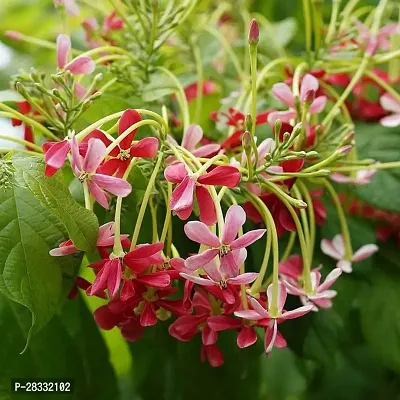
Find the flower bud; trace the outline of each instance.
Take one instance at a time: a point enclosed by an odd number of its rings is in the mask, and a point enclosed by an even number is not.
[[[354,131],[351,131],[347,133],[344,137],[342,142],[344,145],[348,145],[351,144],[354,139],[355,135]]]
[[[309,106],[311,106],[311,105],[315,99],[316,91],[312,89],[311,89],[307,91],[304,98],[304,103]]]
[[[336,153],[339,156],[344,156],[348,154],[349,154],[352,149],[352,146],[348,145],[345,145],[337,150]]]
[[[273,130],[276,143],[279,143],[279,139],[280,133],[282,126],[282,121],[279,119],[277,119],[274,124],[274,130]]]
[[[242,136],[242,144],[243,148],[246,153],[251,150],[252,144],[252,139],[251,135],[249,131],[245,131]]]
[[[302,209],[307,208],[307,203],[306,203],[302,200],[295,200],[292,202],[295,207],[300,208]]]
[[[287,143],[289,140],[291,136],[292,135],[288,132],[285,132],[283,135],[283,143]]]
[[[248,41],[250,45],[257,45],[257,44],[259,40],[259,26],[257,20],[253,18],[250,22],[249,27],[248,37]]]
[[[252,118],[250,114],[247,114],[245,118],[245,126],[247,131],[251,131],[252,129],[252,127],[253,123]]]
[[[17,41],[21,40],[23,36],[20,32],[9,30],[8,29],[5,33],[5,36],[10,39],[13,40],[17,40]]]

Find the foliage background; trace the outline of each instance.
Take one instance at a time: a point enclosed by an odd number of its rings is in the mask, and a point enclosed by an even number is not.
[[[1,297],[0,302],[0,399],[15,398],[9,395],[10,377],[70,377],[75,379],[75,399],[155,399],[178,400],[207,398],[211,399],[328,399],[400,399],[400,259],[394,243],[383,244],[378,255],[357,265],[353,274],[342,277],[335,287],[339,293],[332,310],[316,313],[283,325],[282,330],[291,348],[273,351],[269,359],[264,356],[261,342],[249,349],[239,351],[235,345],[235,334],[222,335],[225,365],[217,370],[199,362],[200,342],[179,343],[168,335],[163,324],[147,330],[143,341],[129,344],[122,339],[118,331],[99,332],[90,313],[102,303],[100,299],[86,298],[66,303],[61,312],[33,338],[27,352],[19,355],[25,344],[25,327],[30,325],[30,315],[25,309]],[[51,0],[2,0],[0,6],[0,36],[1,42],[0,89],[8,89],[9,76],[21,68],[28,69],[32,65],[52,72],[55,62],[54,52],[7,40],[2,33],[9,28],[26,34],[53,41],[62,30],[61,21]],[[297,52],[303,48],[303,24],[301,0],[259,0],[250,3],[250,10],[261,14],[275,24],[271,40],[287,41],[291,50]],[[383,128],[375,124],[358,124],[356,132],[361,157],[372,157],[382,161],[395,161],[400,149],[400,130]],[[372,184],[353,193],[376,206],[400,212],[400,174],[392,172],[380,172]],[[374,228],[369,222],[351,216],[350,227],[355,246],[376,241]],[[97,110],[106,113],[135,105],[123,99],[114,98],[99,104]],[[334,209],[330,209],[328,221],[319,236],[330,237],[339,231]],[[82,31],[72,23],[73,39],[76,47],[84,47]],[[331,262],[321,254],[316,254],[315,265],[320,261],[327,265]],[[256,260],[259,253],[255,244],[250,255]],[[202,6],[208,7],[220,2],[204,0]],[[359,5],[375,5],[377,1],[362,0]],[[329,18],[330,2],[325,0],[325,15]],[[245,6],[243,1],[237,1],[237,10]],[[266,49],[273,58],[273,49]],[[24,197],[26,203],[35,201]]]

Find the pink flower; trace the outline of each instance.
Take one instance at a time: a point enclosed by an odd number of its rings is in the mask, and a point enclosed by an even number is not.
[[[209,172],[199,176],[195,174],[189,174],[183,163],[176,163],[167,167],[164,173],[166,179],[170,182],[179,184],[173,192],[170,201],[170,208],[177,214],[179,218],[184,220],[188,218],[192,212],[195,192],[199,207],[200,215],[200,220],[208,225],[213,225],[217,220],[214,202],[206,185],[236,187],[240,180],[240,174],[237,168],[229,165],[223,166],[218,166]]]
[[[378,49],[386,50],[390,50],[390,36],[400,33],[400,26],[395,23],[387,25],[379,30],[376,35],[372,35],[366,25],[361,22],[357,19],[355,19],[355,23],[359,31],[359,39],[365,42],[366,49],[365,50],[367,54],[374,55]]]
[[[254,326],[250,326],[245,323],[243,319],[237,319],[230,317],[226,315],[219,315],[217,316],[212,316],[208,318],[208,324],[213,331],[218,332],[231,329],[238,330],[237,341],[237,346],[240,348],[245,348],[250,346],[257,342],[257,335]]]
[[[113,246],[114,240],[115,226],[115,222],[109,222],[99,227],[99,232],[98,239],[96,245],[98,247],[109,247]],[[67,240],[67,241],[60,243],[59,247],[55,249],[50,250],[49,254],[53,256],[64,256],[77,253],[79,251],[74,245],[71,239]],[[125,235],[121,235],[121,240],[127,242],[129,235],[123,234]]]
[[[281,82],[273,85],[272,92],[276,98],[289,107],[290,110],[273,112],[268,115],[268,123],[273,125],[278,118],[283,122],[289,123],[291,119],[295,118],[297,114],[295,102],[295,98],[291,89],[286,83]],[[319,88],[319,83],[317,78],[310,74],[306,74],[302,79],[300,87],[300,103],[302,104],[310,97],[310,93],[316,93]],[[317,96],[312,102],[309,109],[309,113],[313,114],[316,113],[320,113],[325,107],[327,100],[327,96]]]
[[[215,143],[206,144],[196,148],[197,145],[200,144],[203,138],[203,132],[202,128],[198,125],[192,124],[186,130],[183,135],[181,146],[189,151],[197,157],[206,158],[218,153],[221,147],[219,144]],[[166,162],[171,162],[175,160],[175,157],[169,157]],[[176,142],[172,137],[168,137],[168,141]]]
[[[104,191],[106,191],[115,195],[125,197],[130,193],[132,189],[130,184],[122,179],[102,174],[96,173],[97,168],[99,167],[106,154],[106,145],[99,139],[94,138],[89,140],[87,151],[85,157],[82,157],[79,152],[78,144],[75,137],[73,137],[71,146],[72,154],[72,167],[74,174],[78,177],[81,182],[87,182],[90,192],[99,204],[108,210],[108,205],[109,195]]]
[[[63,166],[71,147],[70,142],[66,139],[60,142],[45,142],[42,146],[42,148],[45,153],[44,159],[46,164],[45,173],[46,176],[49,177],[55,174],[59,169],[63,167]]]
[[[57,62],[58,68],[63,69],[69,70],[72,74],[76,75],[83,74],[88,74],[92,73],[95,69],[95,63],[90,57],[86,56],[79,56],[74,59],[70,62],[68,62],[68,59],[71,48],[71,42],[69,37],[64,34],[60,34],[57,38]]]
[[[263,236],[266,231],[265,229],[261,229],[250,231],[237,239],[235,239],[246,220],[246,215],[242,207],[237,205],[232,205],[227,212],[225,220],[225,226],[221,241],[204,223],[197,221],[188,222],[184,228],[185,232],[189,239],[211,248],[186,259],[185,263],[185,267],[193,271],[210,263],[215,257],[219,255],[221,265],[219,270],[222,275],[226,277],[234,277],[240,265],[238,262],[244,258],[240,254],[240,250],[250,245]]]
[[[337,292],[333,290],[328,290],[343,272],[340,268],[336,268],[329,273],[324,282],[325,283],[320,284],[321,277],[321,273],[315,270],[311,272],[312,293],[306,293],[302,287],[298,283],[294,284],[287,280],[282,280],[289,294],[295,295],[300,297],[300,299],[304,305],[313,304],[313,311],[318,311],[318,308],[332,308],[332,303],[331,299],[337,295]]]
[[[244,273],[239,275],[239,268],[245,260],[247,255],[246,249],[241,249],[238,253],[235,263],[238,266],[236,271],[229,269],[226,274],[222,274],[214,259],[202,267],[207,274],[207,278],[204,278],[182,272],[179,274],[186,279],[197,284],[205,286],[217,286],[223,289],[227,289],[229,284],[233,286],[252,283],[257,277],[259,273]]]
[[[57,6],[61,6],[65,7],[66,12],[71,15],[74,16],[78,16],[79,14],[79,8],[75,0],[54,0],[54,4]]]
[[[273,284],[269,285],[267,290],[268,304],[268,309],[265,309],[255,298],[250,298],[250,300],[253,310],[245,310],[235,311],[234,314],[238,317],[252,321],[269,320],[268,324],[265,331],[265,349],[266,353],[270,352],[274,346],[280,348],[286,347],[286,342],[282,335],[278,331],[277,324],[287,320],[298,318],[306,314],[312,310],[314,306],[310,305],[303,306],[291,311],[286,311],[283,309],[287,296],[287,292],[283,283],[278,283],[278,316],[273,318],[270,314],[270,307],[272,303],[272,296]]]
[[[350,260],[345,260],[345,246],[344,241],[342,235],[339,234],[334,237],[332,241],[324,238],[321,242],[321,249],[323,253],[329,256],[338,261],[336,265],[344,272],[348,273],[352,272],[352,262],[358,262],[363,260],[374,254],[378,250],[378,246],[374,244],[368,244],[363,246],[355,252]]]
[[[390,115],[382,118],[380,121],[381,124],[386,127],[396,127],[400,125],[400,103],[387,93],[380,98],[380,103],[383,108],[387,111],[393,113]]]
[[[357,186],[369,184],[372,177],[376,174],[377,170],[358,170],[355,177],[354,178],[343,174],[338,173],[334,173],[331,175],[331,179],[336,182],[339,183],[350,183]]]

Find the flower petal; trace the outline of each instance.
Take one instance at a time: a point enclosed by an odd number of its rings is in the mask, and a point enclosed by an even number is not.
[[[306,305],[308,306],[303,306],[291,311],[285,312],[282,314],[281,319],[285,320],[298,318],[308,313],[313,310],[313,305]]]
[[[255,298],[251,297],[250,298],[250,302],[254,310],[255,311],[263,318],[270,318],[270,316],[268,312]]]
[[[68,60],[69,53],[71,49],[71,43],[70,39],[67,35],[63,34],[59,34],[57,38],[57,62],[58,68],[62,69],[67,64]]]
[[[198,243],[208,245],[206,246],[218,248],[220,244],[218,237],[212,232],[210,230],[207,225],[201,222],[197,221],[192,221],[185,224],[184,229],[186,236],[191,240]]]
[[[52,256],[64,256],[74,254],[78,252],[79,250],[73,245],[69,245],[67,246],[63,246],[55,248],[49,251],[49,254]]]
[[[210,327],[210,328],[216,332],[232,329],[238,329],[242,327],[242,323],[240,320],[232,318],[228,316],[224,315],[219,315],[217,316],[212,316],[207,319],[207,323]]]
[[[236,258],[233,252],[234,251],[229,251],[226,255],[220,256],[220,263],[221,261],[220,268],[221,274],[228,278],[232,278],[237,276],[239,274],[239,270],[240,266],[237,262],[237,256]]]
[[[176,211],[184,210],[189,208],[193,206],[193,194],[195,183],[193,178],[187,175],[180,184],[174,190],[170,199],[170,206],[171,210]]]
[[[266,329],[264,341],[265,351],[267,353],[271,352],[275,342],[277,334],[277,323],[275,319],[274,319],[269,322],[269,323]]]
[[[201,277],[188,274],[184,273],[180,273],[180,277],[181,276],[187,280],[188,280],[194,283],[204,286],[214,286],[215,284],[215,282],[209,279],[201,278]]]
[[[133,157],[151,158],[155,156],[157,154],[158,148],[158,142],[157,138],[152,137],[148,137],[141,140],[133,146],[131,147],[130,154]]]
[[[281,111],[271,112],[268,116],[268,122],[271,126],[275,124],[276,120],[280,119],[282,123],[290,123],[291,120],[296,117],[296,112],[295,112],[291,110],[286,110],[288,111]]]
[[[312,103],[310,107],[309,112],[312,114],[319,113],[323,111],[326,105],[328,98],[325,96],[318,96]]]
[[[71,147],[69,142],[65,139],[64,141],[55,143],[48,147],[45,151],[45,156],[44,158],[47,165],[54,168],[59,169],[63,166]]]
[[[163,271],[158,271],[160,272],[156,272],[140,276],[140,277],[136,278],[137,281],[147,286],[158,288],[164,288],[169,286],[171,282],[171,279],[169,275]]]
[[[83,166],[83,170],[89,173],[94,173],[103,160],[105,156],[106,152],[106,146],[100,139],[94,138],[89,140],[88,145],[87,151],[85,156]]]
[[[378,251],[378,246],[374,244],[368,244],[363,246],[355,252],[353,256],[352,261],[355,262],[361,261],[369,257],[373,254]]]
[[[198,125],[192,124],[186,130],[183,135],[181,146],[188,150],[194,150],[197,144],[199,143],[203,136],[203,132],[202,128]]]
[[[305,100],[306,95],[308,91],[312,90],[316,92],[318,90],[319,86],[318,79],[314,77],[314,76],[310,74],[306,74],[303,78],[301,82],[300,93],[300,100],[302,104]]]
[[[234,315],[240,318],[256,321],[261,319],[265,319],[266,317],[261,315],[257,312],[254,310],[240,310],[234,312]]]
[[[240,229],[245,222],[246,216],[245,212],[241,206],[237,205],[232,205],[228,210],[226,214],[225,221],[225,226],[222,238],[222,244],[231,244],[236,237]]]
[[[188,173],[183,163],[179,162],[180,163],[175,163],[167,167],[164,172],[164,176],[167,181],[171,183],[181,183],[183,180],[188,174]]]
[[[200,219],[204,223],[209,226],[216,224],[217,218],[216,211],[214,202],[208,190],[205,186],[196,185],[196,196],[199,209]]]
[[[253,243],[262,237],[266,231],[266,229],[256,229],[258,230],[253,230],[246,233],[231,243],[231,248],[233,249],[237,249],[244,248],[251,245]]]
[[[341,260],[337,262],[336,266],[342,270],[343,272],[350,273],[352,272],[352,262],[347,260]]]
[[[330,240],[326,239],[322,239],[321,244],[321,251],[325,254],[329,256],[334,259],[339,260],[343,257],[343,254],[339,252]]]
[[[126,109],[122,115],[118,123],[118,134],[120,135],[136,123],[141,121],[142,119],[141,115],[137,111],[133,109]],[[135,135],[138,129],[135,129],[124,138],[119,144],[120,148],[124,149],[128,149],[131,145]]]
[[[108,210],[109,206],[108,201],[109,199],[105,192],[94,182],[92,180],[88,180],[88,187],[90,192],[98,203],[103,207]]]
[[[86,74],[91,74],[95,69],[96,65],[92,59],[93,58],[91,58],[87,56],[79,56],[70,62],[66,67],[66,69],[70,71],[71,73],[75,75]]]
[[[381,125],[387,127],[396,127],[400,125],[400,113],[398,114],[394,114],[389,116],[383,117],[380,121]]]
[[[232,278],[229,278],[228,282],[231,284],[235,285],[248,284],[254,282],[257,278],[259,274],[260,273],[248,272],[250,273],[245,273],[241,274],[236,277]]]
[[[230,165],[223,166],[219,166],[215,168],[210,172],[200,176],[197,180],[200,184],[217,186],[224,186],[232,188],[237,186],[240,180],[240,174],[239,170],[235,167]]]
[[[294,99],[293,94],[291,90],[287,84],[280,82],[282,83],[277,83],[273,85],[272,90],[273,95],[279,100],[285,104],[290,107],[294,107]]]
[[[185,267],[193,271],[207,264],[219,253],[219,249],[211,249],[207,250],[202,253],[189,257],[185,260]]]
[[[400,114],[400,102],[396,101],[390,94],[387,93],[382,96],[381,95],[380,102],[381,106],[387,111],[388,111],[392,112],[396,114]]]
[[[251,327],[243,326],[237,337],[237,346],[240,348],[245,348],[250,346],[257,342],[257,335],[253,327]]]
[[[132,188],[130,184],[122,179],[102,174],[96,174],[91,177],[91,181],[95,182],[98,186],[117,196],[125,197],[130,194]]]
[[[322,292],[326,290],[332,286],[334,282],[338,279],[342,272],[343,271],[339,268],[335,268],[329,273],[325,279],[324,283],[323,283],[317,288],[317,292]]]

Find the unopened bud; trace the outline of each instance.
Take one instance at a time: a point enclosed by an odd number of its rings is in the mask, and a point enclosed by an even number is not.
[[[354,139],[355,135],[354,131],[350,131],[352,132],[348,132],[344,137],[342,143],[346,145],[347,145],[351,144]]]
[[[101,97],[103,93],[98,91],[96,92],[89,97],[90,101],[91,99],[92,101],[97,99]]]
[[[304,98],[304,103],[309,106],[314,102],[316,93],[315,90],[311,89],[307,91]]]
[[[285,132],[283,135],[283,143],[287,143],[289,140],[291,136],[292,135],[288,132]]]
[[[247,114],[245,118],[245,127],[247,131],[251,131],[252,129],[252,127],[253,123],[252,118],[250,114]]]
[[[317,125],[315,128],[315,133],[317,137],[321,136],[323,134],[324,130],[324,126],[322,125]]]
[[[15,88],[22,96],[26,98],[28,95],[28,94],[25,87],[24,86],[21,82],[16,82],[15,84]]]
[[[272,156],[271,153],[266,153],[264,157],[265,162],[270,162],[272,160]]]
[[[242,144],[243,148],[246,153],[250,151],[252,146],[252,139],[251,135],[249,131],[245,131],[242,136]]]
[[[21,40],[23,36],[20,32],[11,30],[7,30],[5,33],[5,36],[10,39],[13,40],[17,40],[17,41]]]
[[[336,151],[336,154],[339,156],[343,156],[349,154],[352,149],[352,146],[348,145],[347,145],[345,146],[344,146],[340,148]]]
[[[282,126],[282,121],[279,119],[277,119],[274,124],[274,132],[275,140],[278,144],[279,140],[280,133]]]
[[[248,37],[248,41],[250,45],[257,45],[257,44],[259,40],[259,25],[256,19],[253,18],[250,22],[249,27]]]
[[[293,203],[294,206],[298,208],[305,209],[303,208],[307,208],[307,203],[306,203],[302,200],[294,200]]]
[[[99,81],[103,79],[103,75],[102,73],[98,73],[94,78],[94,81]]]

